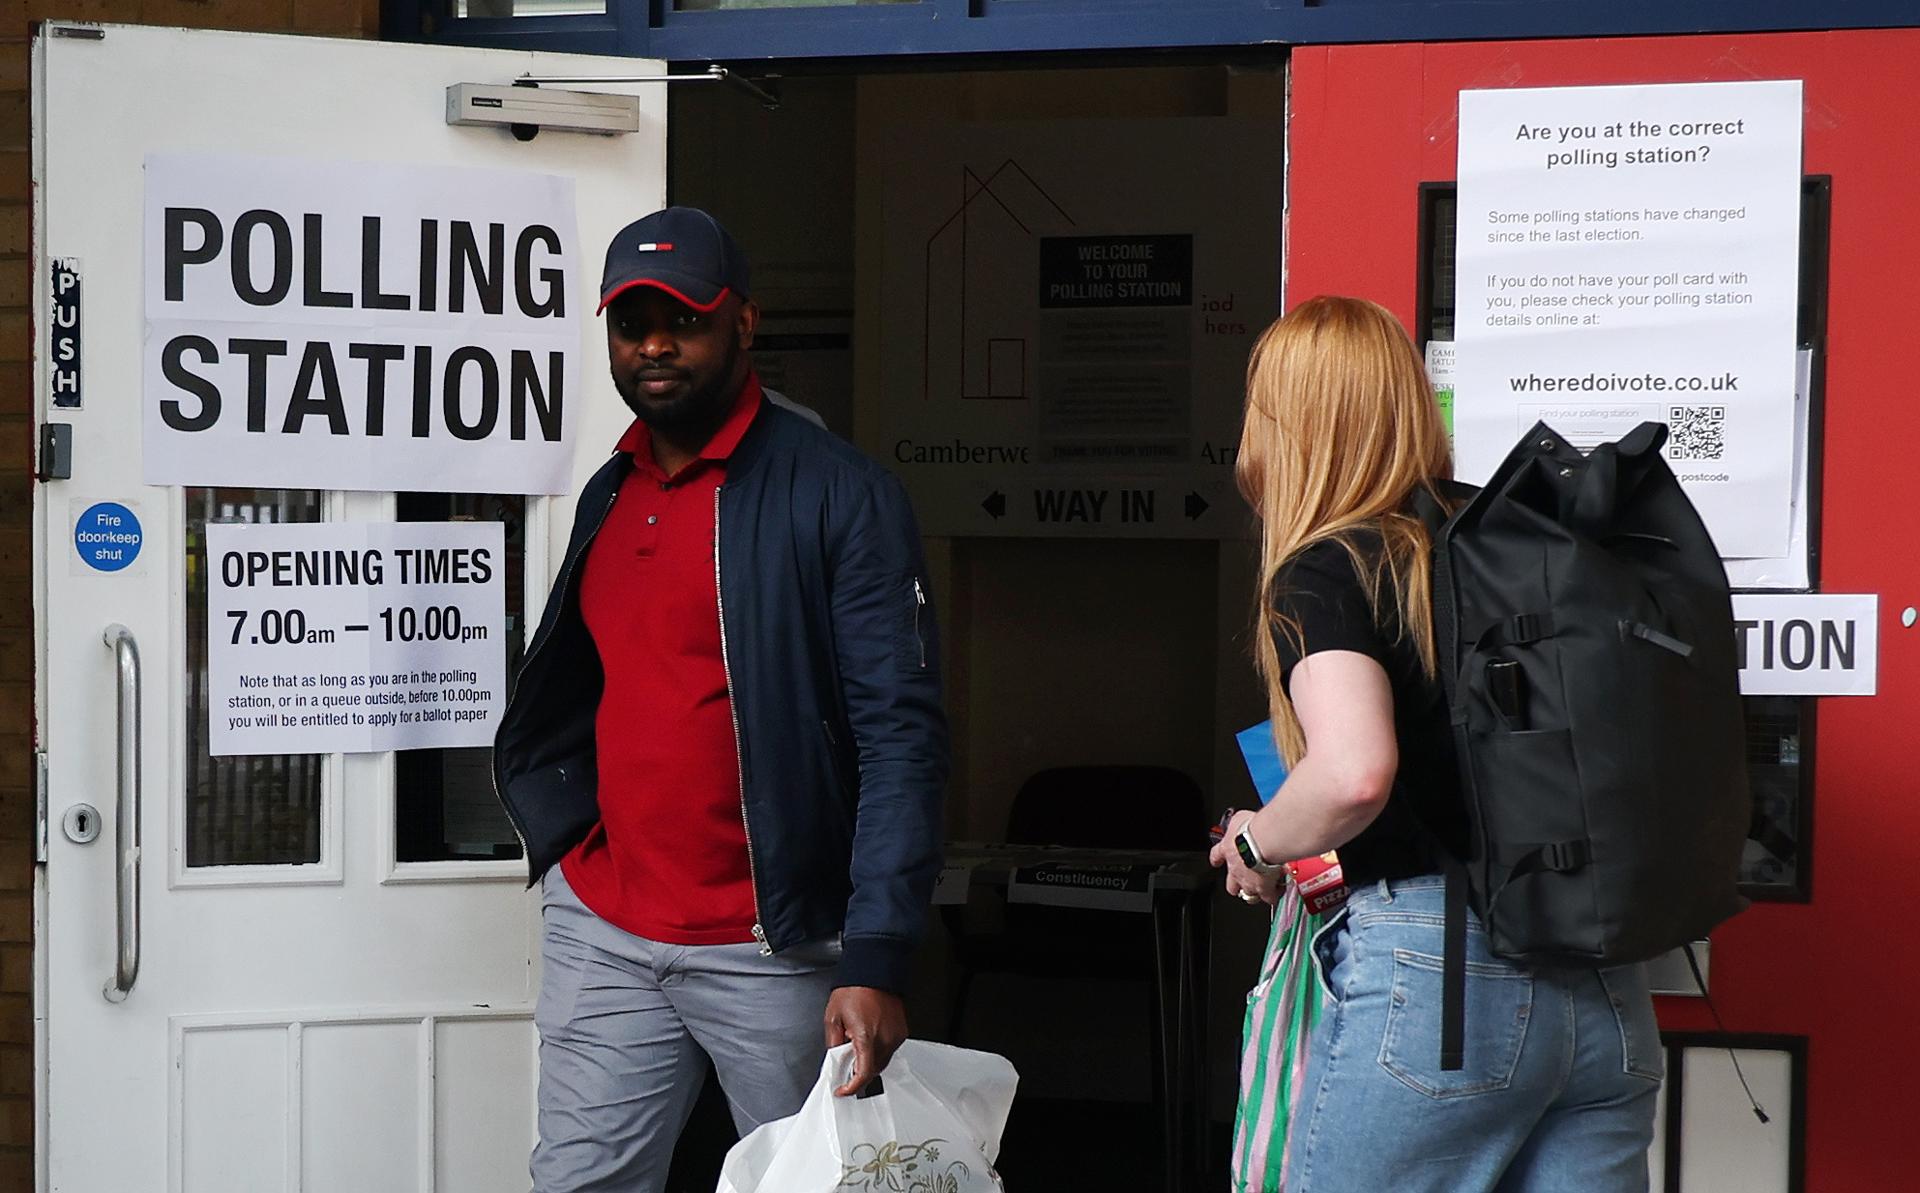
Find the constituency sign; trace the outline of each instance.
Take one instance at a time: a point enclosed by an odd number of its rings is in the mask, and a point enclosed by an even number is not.
[[[207,531],[210,752],[214,755],[339,752],[490,745],[504,703],[506,646],[504,527],[499,523],[209,524]]]
[[[1801,83],[1783,81],[1472,91],[1460,93],[1455,430],[1459,478],[1482,483],[1534,422],[1545,419],[1569,442],[1584,448],[1619,437],[1643,420],[1669,423],[1668,457],[1726,557],[1780,556],[1787,546],[1791,497],[1801,159]]]
[[[1154,877],[1163,867],[1161,863],[1073,861],[1069,862],[1046,862],[1017,867],[1009,878],[1007,902],[1143,913],[1152,911]]]
[[[580,319],[572,304],[577,252],[572,179],[541,174],[377,163],[158,154],[147,157],[144,241],[146,340],[143,378],[144,480],[153,484],[430,491],[556,493],[566,491],[579,396]]]
[[[1740,665],[1740,690],[1744,696],[1781,695],[1872,696],[1877,692],[1878,601],[1877,595],[1826,594],[1736,594],[1732,597]]]

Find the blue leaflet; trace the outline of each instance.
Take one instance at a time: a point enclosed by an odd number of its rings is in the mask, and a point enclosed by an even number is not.
[[[1236,739],[1246,766],[1262,804],[1269,803],[1279,789],[1287,774],[1286,765],[1279,755],[1269,719],[1236,733]]]

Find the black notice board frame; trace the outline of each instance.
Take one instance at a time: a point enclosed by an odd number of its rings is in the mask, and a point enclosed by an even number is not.
[[[1808,400],[1807,481],[1808,501],[1808,588],[1793,591],[1819,591],[1820,575],[1831,219],[1833,176],[1818,173],[1802,178],[1796,346],[1812,353]],[[1422,182],[1418,188],[1418,266],[1414,339],[1423,356],[1430,338],[1451,339],[1454,334],[1454,261],[1457,186],[1450,182]],[[1785,882],[1743,882],[1741,891],[1754,901],[1806,903],[1812,900],[1813,817],[1817,698],[1807,697],[1798,700],[1798,792],[1795,811],[1793,877]],[[1769,826],[1756,823],[1756,835]]]

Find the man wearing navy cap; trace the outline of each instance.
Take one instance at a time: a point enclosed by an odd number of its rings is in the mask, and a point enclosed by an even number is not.
[[[543,884],[544,925],[535,1193],[659,1191],[710,1056],[741,1132],[797,1111],[816,1078],[825,1046],[852,1041],[856,1067],[838,1093],[851,1096],[880,1072],[908,1031],[901,997],[939,863],[947,753],[935,634],[917,528],[903,489],[886,471],[761,387],[748,357],[759,316],[744,252],[710,214],[676,206],[629,225],[609,245],[601,290],[613,384],[637,418],[581,495],[565,559],[495,740],[496,786],[525,843],[531,878]]]

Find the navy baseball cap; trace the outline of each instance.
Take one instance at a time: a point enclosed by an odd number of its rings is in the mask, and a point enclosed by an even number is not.
[[[705,313],[718,307],[729,292],[743,300],[748,296],[749,270],[745,254],[728,232],[706,211],[676,205],[633,222],[615,236],[607,249],[598,314],[624,292],[638,286],[652,286]]]

